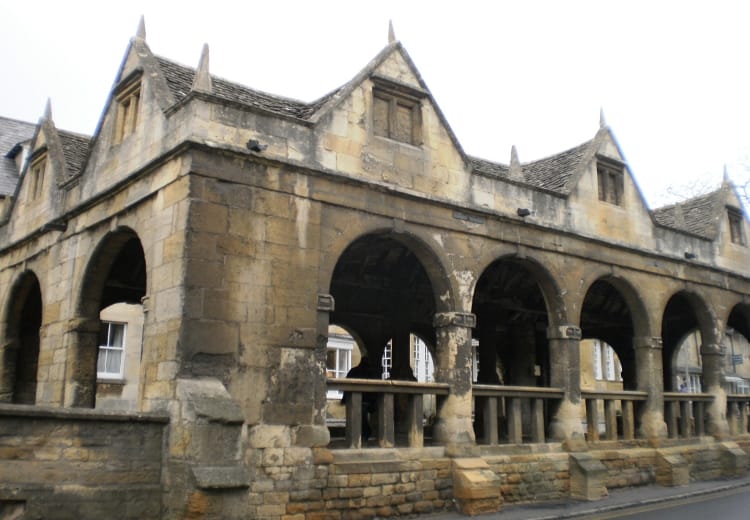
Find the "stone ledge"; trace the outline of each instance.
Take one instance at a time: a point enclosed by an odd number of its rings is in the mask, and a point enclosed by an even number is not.
[[[168,414],[161,412],[133,412],[111,411],[82,408],[66,408],[35,405],[5,404],[0,404],[0,417],[21,417],[69,420],[120,422],[169,423],[170,419]]]
[[[221,489],[231,489],[248,488],[250,485],[250,479],[244,467],[240,466],[198,466],[190,468],[196,481],[196,486],[200,489],[210,489],[214,490]]]

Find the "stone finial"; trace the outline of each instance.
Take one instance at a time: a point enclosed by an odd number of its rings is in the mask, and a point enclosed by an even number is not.
[[[724,164],[723,173],[723,184],[727,185],[731,184],[731,181],[728,173],[728,169],[726,164]]]
[[[52,119],[51,99],[49,97],[46,102],[46,103],[42,119],[47,121],[51,121]]]
[[[141,15],[137,29],[136,33],[135,38],[146,41],[145,40],[146,38],[145,19],[143,15]]]
[[[519,159],[517,149],[514,144],[511,149],[511,153],[509,173],[509,177],[513,179],[520,180],[523,178],[523,174],[521,165]]]
[[[600,108],[600,114],[599,125],[600,129],[606,128],[607,126],[603,108],[601,106]]]
[[[391,44],[395,42],[396,38],[392,20],[389,20],[388,35],[388,43]]]
[[[212,90],[212,84],[209,69],[209,49],[208,44],[204,44],[192,86],[192,90],[210,93]]]

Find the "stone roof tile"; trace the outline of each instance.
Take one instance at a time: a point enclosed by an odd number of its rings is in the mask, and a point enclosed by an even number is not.
[[[586,151],[592,142],[589,141],[564,152],[532,162],[522,164],[523,182],[531,187],[550,191],[564,195],[569,194],[571,187],[567,183],[578,169]],[[468,157],[475,172],[490,176],[509,179],[509,166],[474,157]]]
[[[223,99],[248,105],[276,114],[289,116],[300,119],[307,120],[329,99],[338,92],[338,89],[315,101],[308,103],[267,93],[246,87],[212,75],[211,78],[214,94]],[[156,56],[157,60],[172,93],[178,101],[183,98],[191,91],[195,72],[193,68],[178,64],[162,57]]]
[[[722,189],[654,210],[653,215],[656,222],[661,226],[693,234],[708,239],[715,239],[718,229],[716,224],[720,214],[724,199]]]
[[[591,140],[575,147],[557,154],[532,162],[522,164],[522,169],[525,180],[529,185],[565,195],[570,193],[571,186],[568,186],[568,181],[578,169],[586,151],[590,145]]]

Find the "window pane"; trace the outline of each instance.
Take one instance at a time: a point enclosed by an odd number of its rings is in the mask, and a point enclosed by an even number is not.
[[[121,362],[122,351],[118,350],[109,350],[107,353],[106,372],[112,374],[120,374],[120,370]]]
[[[122,348],[123,344],[125,326],[122,324],[110,324],[110,330],[109,345],[117,347]]]

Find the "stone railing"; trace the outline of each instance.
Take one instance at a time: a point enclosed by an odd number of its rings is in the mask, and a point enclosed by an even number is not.
[[[524,442],[541,443],[545,442],[545,428],[549,421],[549,401],[559,402],[564,395],[562,390],[554,388],[507,386],[475,384],[472,389],[475,400],[475,419],[479,436],[484,444],[495,445],[502,441],[512,444],[519,444]]]
[[[750,433],[749,417],[750,411],[750,395],[744,394],[727,394],[727,418],[731,434],[736,435],[742,435]]]
[[[603,409],[604,439],[609,440],[634,440],[637,431],[636,418],[636,411],[637,403],[646,402],[648,393],[638,391],[597,391],[583,390],[581,394],[585,403],[587,432],[587,438],[590,443],[600,440],[600,402],[603,402]]]
[[[363,444],[363,426],[372,424],[378,447],[388,448],[396,445],[397,434],[403,434],[405,444],[411,447],[424,447],[424,421],[423,396],[434,395],[438,399],[449,394],[449,385],[441,383],[421,383],[405,381],[360,379],[327,379],[328,390],[344,391],[346,410],[345,437],[345,448],[361,448]]]
[[[675,392],[664,392],[664,416],[667,427],[669,438],[691,438],[706,435],[706,409],[715,397],[710,394]]]

